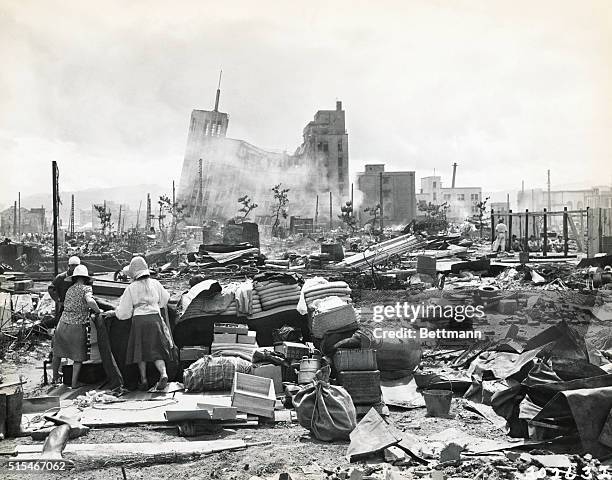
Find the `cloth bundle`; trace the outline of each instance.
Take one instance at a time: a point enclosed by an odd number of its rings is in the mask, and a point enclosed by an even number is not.
[[[252,363],[242,358],[231,356],[216,356],[208,355],[201,358],[192,364],[183,372],[183,381],[186,391],[193,392],[200,392],[220,390],[231,390],[235,372],[244,373],[251,373],[252,369]]]
[[[289,285],[276,281],[269,281],[267,282],[257,282],[254,287],[260,300],[263,310],[270,310],[278,307],[287,306],[296,306],[300,298],[300,288],[298,284],[293,284]]]
[[[313,309],[313,303],[317,300],[332,296],[338,297],[346,303],[351,303],[352,301],[350,296],[351,290],[347,283],[343,281],[338,281],[330,282],[320,276],[306,281],[301,291],[300,301],[298,307],[298,311],[303,314],[307,313],[308,309]]]
[[[256,290],[253,290],[252,299],[251,315],[252,314],[262,313],[263,309],[259,295]]]

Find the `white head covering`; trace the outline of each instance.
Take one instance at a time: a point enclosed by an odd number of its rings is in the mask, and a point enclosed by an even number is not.
[[[70,266],[75,265],[80,265],[81,263],[80,258],[77,256],[71,256],[68,261],[68,265]]]

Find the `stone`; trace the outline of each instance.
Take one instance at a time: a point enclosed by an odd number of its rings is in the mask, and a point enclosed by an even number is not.
[[[451,462],[457,462],[461,461],[461,456],[460,454],[464,447],[455,443],[450,443],[444,447],[440,453],[440,463]]]
[[[385,461],[392,464],[396,462],[402,461],[406,458],[406,454],[403,450],[396,446],[391,446],[384,449],[384,455]]]

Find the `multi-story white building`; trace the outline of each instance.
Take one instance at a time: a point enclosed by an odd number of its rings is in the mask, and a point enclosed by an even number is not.
[[[481,201],[482,197],[482,187],[457,187],[443,188],[440,176],[429,176],[421,178],[421,187],[420,191],[416,196],[418,202],[424,201],[436,205],[447,203],[448,207],[447,212],[447,220],[458,222],[478,214],[478,210],[477,203]]]

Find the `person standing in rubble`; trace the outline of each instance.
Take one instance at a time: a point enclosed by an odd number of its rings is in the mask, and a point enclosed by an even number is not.
[[[68,267],[67,271],[59,274],[55,277],[48,289],[48,293],[55,302],[55,326],[59,321],[63,311],[65,298],[67,291],[72,285],[69,279],[72,275],[76,267],[81,263],[78,256],[71,256],[68,261]],[[50,327],[52,325],[46,325]]]
[[[77,265],[69,278],[72,283],[65,293],[63,311],[53,337],[53,344],[52,348],[53,354],[52,364],[53,374],[53,383],[59,383],[59,368],[63,357],[73,360],[72,380],[71,385],[73,389],[78,387],[78,378],[82,364],[87,358],[87,326],[89,322],[89,309],[99,314],[100,310],[93,296],[92,288],[90,284],[91,280],[86,265]]]
[[[146,370],[147,362],[153,362],[160,374],[160,378],[156,386],[156,390],[162,390],[167,386],[168,378],[165,362],[171,359],[174,343],[171,336],[168,320],[167,305],[170,295],[160,282],[151,278],[147,263],[142,257],[133,257],[128,268],[128,273],[132,281],[126,289],[120,299],[119,305],[115,311],[106,312],[106,315],[114,315],[120,320],[132,320],[126,356],[126,364],[137,363],[140,375],[139,390],[146,391],[149,387]]]
[[[506,239],[508,230],[504,222],[503,218],[500,218],[498,223],[495,229],[496,237],[495,241],[493,245],[493,252],[497,252],[500,247],[502,252],[505,252],[506,248]]]

